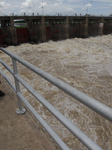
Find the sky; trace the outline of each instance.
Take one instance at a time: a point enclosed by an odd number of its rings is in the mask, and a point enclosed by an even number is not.
[[[62,15],[76,15],[74,14],[81,15],[79,14],[83,15],[87,14],[96,15],[102,15],[107,16],[111,14],[112,14],[112,0],[75,0],[0,0],[0,16],[7,15],[11,15],[13,12],[15,16],[16,15],[24,15],[24,13],[27,15],[32,15],[33,12],[35,16],[36,15],[38,14],[41,15]]]

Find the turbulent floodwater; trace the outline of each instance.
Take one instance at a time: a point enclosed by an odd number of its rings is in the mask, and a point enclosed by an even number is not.
[[[43,43],[36,45],[27,44],[23,44],[19,46],[10,46],[5,49],[17,55],[45,71],[64,81],[65,82],[83,92],[112,108],[112,35],[103,36],[93,37],[86,39],[77,38],[56,42],[51,41]],[[18,65],[18,71],[21,77],[26,81],[57,109],[76,125],[80,129],[101,147],[105,150],[112,150],[112,124],[108,121],[77,101],[66,94],[48,82],[37,75],[33,73],[26,68],[19,64]],[[80,142],[66,129],[38,102],[34,99],[32,95],[26,90],[21,86],[21,91],[27,99],[33,106],[37,111],[64,141],[72,150],[86,150],[85,146]],[[9,66],[12,67],[11,59],[1,52],[0,55],[1,59],[8,63]],[[1,66],[2,70],[9,76],[10,80],[12,80],[12,76]]]

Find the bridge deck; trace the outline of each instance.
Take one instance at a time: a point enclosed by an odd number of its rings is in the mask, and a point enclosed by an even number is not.
[[[42,150],[60,150],[60,149],[57,145],[44,129],[42,127],[35,119],[32,115],[27,109],[27,112],[23,115],[17,115],[16,112],[17,107],[16,100],[17,102],[15,94],[9,87],[3,78],[2,79],[2,84],[0,84],[0,90],[4,91],[6,95],[4,97],[0,97],[0,150]]]

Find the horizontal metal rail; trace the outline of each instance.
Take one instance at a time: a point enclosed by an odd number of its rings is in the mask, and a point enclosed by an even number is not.
[[[13,76],[28,90],[38,101],[54,115],[67,129],[81,141],[84,145],[90,149],[97,150],[95,149],[99,150],[103,150],[95,143],[86,135],[71,122],[64,116],[55,108],[45,99],[36,91],[29,85],[17,74],[14,75],[14,74],[11,68],[7,66],[4,62],[0,60],[0,61]],[[25,99],[19,91],[17,94],[19,97],[27,107],[33,114],[35,116],[34,109],[34,107],[32,112],[32,107]],[[68,150],[68,147],[65,147],[62,141],[60,142],[57,141],[61,141],[57,139],[60,137],[57,138],[57,135],[54,135],[57,133],[53,134],[54,137],[53,138],[57,143],[63,150]],[[1,70],[0,71],[1,73],[6,80],[12,88],[15,92],[16,91],[14,87],[9,80]],[[52,136],[52,131],[53,133],[52,129],[49,130],[52,130],[48,133]],[[40,120],[40,117],[39,116],[38,120],[41,124]],[[47,131],[46,125],[44,127]],[[45,121],[42,121],[43,125]],[[38,116],[37,114],[36,116]]]
[[[22,79],[19,75],[15,75],[15,77],[28,91],[37,99],[38,99],[39,102],[53,114],[66,128],[81,141],[84,145],[90,149],[92,148],[90,147],[94,147],[95,150],[98,149],[98,146],[86,135],[71,122],[64,116],[55,108],[45,99],[36,91]]]
[[[23,96],[19,91],[17,94],[19,97],[31,112],[42,125],[51,136],[58,144],[60,147],[61,148],[64,150],[70,150],[70,149],[59,137],[50,127],[41,117],[36,111],[30,104]],[[5,75],[0,69],[1,76],[2,75],[4,78],[9,84],[14,91],[15,93],[16,91],[16,90],[14,86]]]
[[[112,122],[112,109],[109,107],[98,101],[82,92],[71,86],[65,83],[59,79],[58,79],[55,77],[42,70],[37,67],[36,67],[28,62],[13,54],[3,48],[0,48],[3,52],[7,54],[11,57],[15,59],[22,64],[37,74],[45,79],[59,88],[65,92],[69,95],[76,99],[88,107],[102,116]]]
[[[70,149],[59,137],[50,127],[42,118],[37,112],[30,104],[23,96],[20,92],[16,94],[19,96],[19,97],[27,107],[32,113],[35,117],[41,124],[51,136],[56,142],[57,144],[58,142],[58,146],[59,145],[61,149],[66,150],[70,150]]]
[[[0,63],[13,75],[13,70],[6,64],[0,59]]]
[[[56,142],[60,147],[62,150],[70,150],[70,149],[59,137],[52,129],[51,127],[50,129],[50,127],[41,117],[36,111],[29,103],[23,96],[19,91],[17,94],[17,95],[23,102],[31,112],[41,124],[46,130],[50,135]],[[0,73],[8,83],[11,87],[16,94],[16,90],[14,86],[3,72],[0,70]],[[12,69],[5,64],[2,60],[0,60],[1,64],[5,67],[6,67],[7,70],[14,76]]]
[[[0,47],[0,49],[11,57],[13,61],[13,62],[17,63],[13,60],[15,60],[19,62],[34,72],[50,82],[68,94],[76,99],[90,108],[107,119],[111,121],[112,121],[112,109],[96,100],[81,92],[67,84],[51,75],[40,69],[31,64],[17,56]],[[33,96],[49,110],[64,126],[81,141],[85,146],[91,150],[102,150],[102,148],[101,148],[95,143],[86,135],[71,122],[56,109],[47,101],[36,91],[29,85],[18,75],[17,71],[15,72],[13,72],[1,59],[0,61],[5,68],[13,75],[17,83],[18,80]],[[34,115],[35,117],[34,110],[32,110],[32,106],[30,106],[21,93],[16,91],[17,95],[25,104]],[[62,149],[67,150],[65,149],[69,150],[68,149],[67,145],[66,148],[59,144],[61,143],[56,140],[58,138],[56,137],[55,139],[55,135],[52,136],[54,136],[53,138]],[[9,80],[6,79],[7,78],[5,75],[5,78],[11,86],[13,89],[14,91],[14,87],[10,84]],[[14,66],[16,67],[16,63]],[[46,130],[48,129],[46,128],[45,128]]]

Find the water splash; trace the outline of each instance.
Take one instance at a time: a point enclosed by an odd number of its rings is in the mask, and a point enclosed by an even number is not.
[[[81,91],[85,93],[107,105],[112,108],[112,46],[112,35],[106,35],[104,36],[92,37],[87,39],[83,39],[79,38],[69,39],[57,42],[50,41],[36,45],[27,44],[23,44],[19,46],[10,46],[6,49],[19,56],[38,67],[60,79]],[[54,86],[31,71],[19,64],[18,71],[22,78],[26,81],[46,99],[56,108],[70,120],[79,128],[105,150],[112,150],[112,126],[110,122],[105,119],[101,117],[91,110],[85,106],[69,96]],[[22,90],[21,90],[24,95],[33,106],[38,112],[54,130],[67,144],[72,149],[79,150],[85,150],[86,148],[66,129],[36,100],[30,95],[28,91],[21,86]],[[0,55],[1,59],[5,61],[11,67],[12,67],[10,58],[1,52]],[[4,72],[9,76],[10,80],[12,80],[12,76],[1,66]]]

